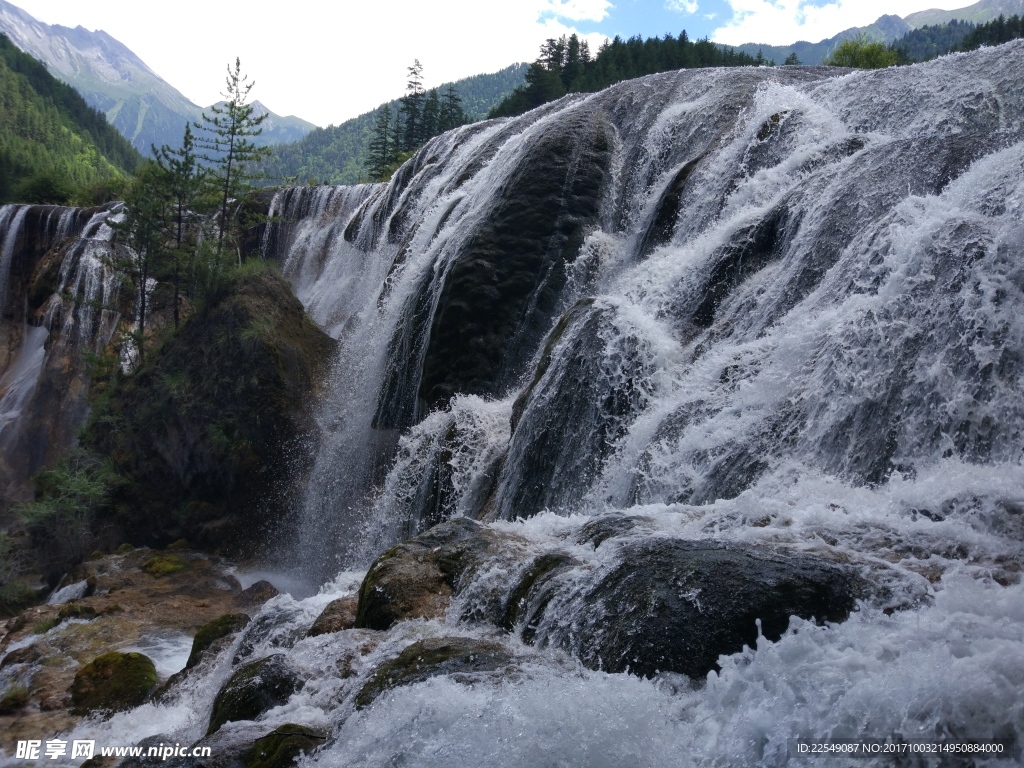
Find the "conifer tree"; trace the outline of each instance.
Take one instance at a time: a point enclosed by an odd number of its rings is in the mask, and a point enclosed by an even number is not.
[[[216,250],[218,259],[225,249],[225,235],[230,231],[229,204],[240,199],[251,189],[252,174],[247,173],[247,165],[257,163],[261,158],[270,154],[269,148],[256,146],[252,140],[262,133],[261,125],[267,116],[267,112],[257,115],[252,104],[247,103],[249,95],[255,84],[241,74],[240,61],[237,57],[233,70],[229,64],[223,104],[211,107],[212,115],[202,114],[203,122],[194,126],[204,132],[197,146],[206,152],[199,157],[211,165],[214,185],[219,203],[219,217]],[[239,248],[238,261],[241,265],[241,252]],[[232,217],[237,219],[238,207]]]
[[[440,98],[436,89],[432,89],[428,92],[424,101],[423,110],[421,118],[421,144],[440,133],[439,127],[440,119]]]
[[[155,161],[169,203],[168,240],[173,243],[173,251],[170,258],[170,280],[173,286],[173,318],[175,329],[179,324],[182,277],[192,270],[195,254],[194,237],[190,235],[188,221],[195,208],[206,177],[195,153],[195,139],[190,125],[186,123],[181,147],[175,150],[164,144],[159,150],[153,149]]]
[[[438,132],[444,132],[465,124],[466,118],[462,105],[462,101],[453,84],[449,84],[442,99],[439,116]]]
[[[423,142],[422,121],[422,115],[425,94],[422,83],[422,74],[423,68],[419,60],[415,59],[413,65],[407,68],[408,74],[406,94],[401,100],[402,104],[400,111],[404,125],[401,146],[404,151],[412,151]]]
[[[392,114],[390,104],[384,104],[378,112],[375,120],[373,136],[370,143],[367,170],[368,174],[373,181],[382,181],[393,161],[394,153],[394,145],[396,137],[393,133]]]

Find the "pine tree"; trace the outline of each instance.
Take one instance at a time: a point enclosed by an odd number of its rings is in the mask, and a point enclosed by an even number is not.
[[[422,128],[422,113],[425,95],[422,83],[422,74],[423,68],[419,60],[415,59],[413,65],[407,68],[408,74],[406,94],[401,100],[402,104],[400,110],[403,121],[403,135],[401,145],[405,151],[411,151],[418,147],[423,141]]]
[[[173,253],[170,259],[170,280],[173,286],[173,318],[175,329],[179,324],[182,279],[183,273],[188,274],[194,266],[195,242],[189,231],[189,219],[195,208],[203,187],[205,176],[195,153],[195,140],[190,125],[186,123],[181,148],[172,150],[167,144],[158,149],[153,149],[155,161],[169,203],[170,213],[168,240],[173,243]]]
[[[225,249],[225,235],[230,231],[229,204],[242,198],[251,188],[252,176],[245,171],[247,166],[270,154],[269,148],[256,146],[251,140],[262,133],[261,125],[268,113],[256,115],[254,106],[246,102],[255,83],[241,75],[240,60],[236,58],[234,70],[229,64],[223,104],[211,107],[212,115],[202,114],[203,122],[194,125],[206,134],[198,141],[198,147],[207,152],[199,157],[212,166],[212,176],[217,193],[220,212],[216,250],[218,259]],[[241,264],[241,252],[239,248],[238,260]],[[233,218],[237,219],[237,207]]]
[[[466,116],[462,107],[462,100],[455,88],[453,84],[449,84],[442,99],[439,117],[439,132],[444,132],[465,124],[466,120]]]
[[[424,102],[423,110],[421,118],[421,138],[423,143],[440,133],[439,127],[440,117],[440,98],[436,89],[431,89],[428,93]]]
[[[393,161],[395,136],[392,132],[392,112],[389,104],[384,104],[377,113],[374,126],[373,137],[370,142],[367,169],[367,173],[372,181],[382,181]]]

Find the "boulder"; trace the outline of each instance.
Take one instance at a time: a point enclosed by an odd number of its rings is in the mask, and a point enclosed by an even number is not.
[[[236,602],[241,606],[256,607],[261,605],[279,594],[279,590],[266,580],[259,580],[241,592],[236,598]]]
[[[386,630],[399,621],[417,618],[438,618],[444,615],[462,579],[488,558],[518,539],[510,534],[500,534],[469,519],[460,517],[437,526],[415,538],[400,544],[383,553],[371,566],[360,588],[358,608],[355,624],[357,628]]]
[[[242,761],[245,768],[287,768],[295,764],[297,758],[304,753],[309,754],[323,744],[327,737],[325,733],[300,725],[286,724],[277,728],[269,734],[255,741],[250,749],[243,754]]]
[[[374,672],[355,698],[355,705],[358,710],[367,707],[381,694],[395,687],[414,684],[438,675],[446,675],[459,682],[471,682],[483,674],[507,672],[514,664],[515,656],[499,643],[466,637],[444,637],[424,639],[409,645],[395,658],[385,663]]]
[[[533,622],[543,623],[542,642],[561,645],[592,669],[651,676],[659,672],[676,672],[700,679],[716,668],[719,655],[736,653],[757,642],[759,632],[769,640],[778,640],[788,627],[790,616],[826,621],[842,621],[850,614],[863,590],[860,580],[850,569],[804,554],[748,545],[729,545],[718,542],[654,538],[624,542],[616,565],[592,581],[592,585],[574,598],[572,615],[546,616]]]
[[[358,596],[348,596],[334,600],[328,604],[314,622],[307,633],[307,638],[341,631],[354,628],[356,620],[358,605]]]
[[[96,711],[120,711],[133,708],[143,703],[155,687],[157,679],[155,665],[147,656],[134,652],[127,653],[111,652],[98,657],[77,672],[70,690],[72,702],[77,713],[84,714]]]
[[[185,669],[190,669],[200,663],[203,657],[212,650],[215,652],[224,646],[220,641],[229,637],[247,626],[251,620],[248,615],[240,613],[234,613],[224,615],[200,627],[193,639],[193,645]]]
[[[287,664],[284,654],[277,654],[240,666],[225,684],[215,698],[207,735],[214,733],[226,722],[255,719],[268,710],[283,704],[305,684]]]

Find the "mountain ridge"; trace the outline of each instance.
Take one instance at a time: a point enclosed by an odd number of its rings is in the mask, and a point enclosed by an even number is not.
[[[179,145],[186,122],[200,121],[204,107],[195,104],[164,80],[128,47],[103,30],[91,31],[79,26],[74,28],[45,24],[6,0],[0,0],[0,31],[6,34],[19,49],[41,61],[54,76],[77,89],[91,106],[105,113],[109,122],[143,154],[148,154],[151,146]],[[258,143],[265,145],[294,141],[310,132],[316,126],[298,117],[277,115],[261,104],[269,115]]]

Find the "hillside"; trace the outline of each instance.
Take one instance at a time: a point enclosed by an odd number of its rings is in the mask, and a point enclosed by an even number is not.
[[[375,118],[382,106],[335,126],[314,130],[297,142],[273,147],[272,155],[263,163],[262,171],[272,185],[295,176],[302,184],[311,179],[320,183],[339,184],[350,184],[365,180],[365,166]],[[488,111],[524,82],[527,65],[521,63],[512,65],[496,73],[476,75],[452,83],[462,100],[463,109],[470,120],[483,119]],[[387,103],[394,114],[401,102],[397,98]],[[436,89],[443,93],[449,84],[445,82]]]
[[[0,31],[8,36],[18,48],[43,62],[53,75],[77,89],[91,106],[105,113],[109,122],[140,151],[148,155],[151,145],[179,145],[185,122],[200,120],[202,108],[190,101],[153,71],[133,52],[120,42],[101,30],[93,32],[81,27],[73,28],[44,24],[5,0],[0,0]],[[258,142],[264,145],[295,141],[313,129],[312,124],[295,117],[282,117],[272,113]]]
[[[102,113],[95,110],[72,88],[53,77],[40,62],[22,52],[5,36],[0,33],[0,201],[16,200],[20,202],[63,202],[73,188],[112,178],[134,169],[141,159],[138,153],[123,137],[108,124]]]
[[[911,14],[903,18],[893,15],[880,16],[872,25],[847,29],[832,37],[815,43],[801,41],[785,46],[773,46],[754,43],[747,43],[739,46],[735,49],[755,56],[760,50],[765,59],[783,63],[788,56],[795,53],[802,64],[811,65],[821,64],[839,42],[863,35],[871,40],[888,44],[899,40],[912,31],[928,26],[944,25],[955,19],[975,24],[979,24],[996,19],[1001,13],[1006,16],[1024,13],[1024,0],[981,0],[971,6],[947,11],[934,9]]]

